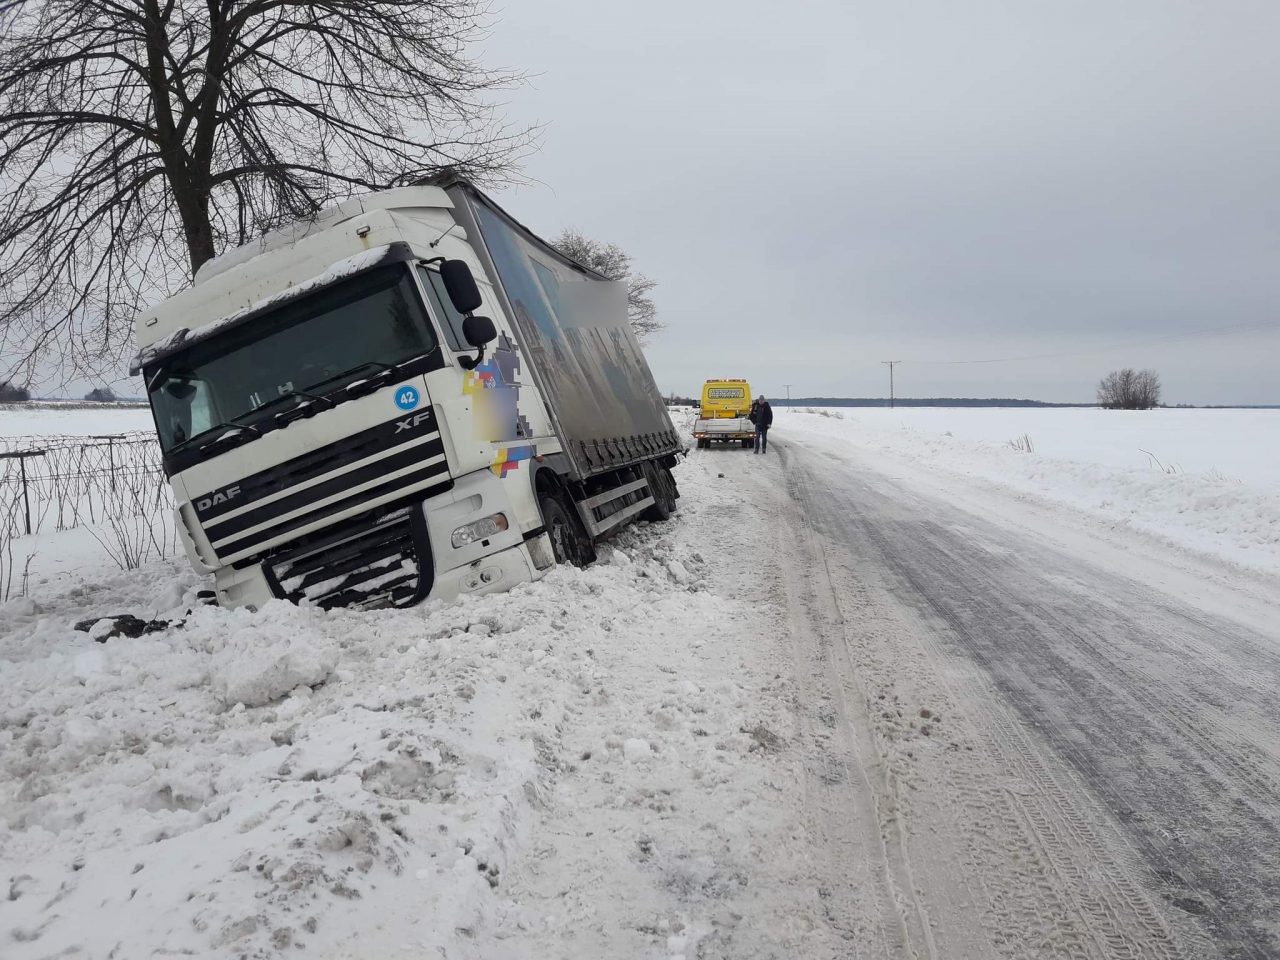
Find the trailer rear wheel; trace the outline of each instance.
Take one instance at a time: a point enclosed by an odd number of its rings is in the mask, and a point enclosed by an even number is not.
[[[751,449],[754,444],[752,439],[744,438],[741,441],[742,448],[747,449]]]
[[[644,466],[645,478],[655,502],[642,513],[643,519],[655,522],[665,521],[670,518],[675,509],[675,501],[676,497],[674,480],[665,467],[649,462]]]
[[[559,498],[552,496],[542,496],[539,501],[543,520],[557,563],[585,567],[595,558],[589,538],[576,518],[571,515]]]
[[[665,479],[667,483],[673,510],[675,507],[675,502],[680,496],[678,489],[677,483],[670,469],[665,466],[658,467],[658,469]]]

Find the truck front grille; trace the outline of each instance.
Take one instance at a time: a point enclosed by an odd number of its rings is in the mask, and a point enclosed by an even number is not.
[[[375,504],[395,506],[421,500],[449,489],[453,485],[433,410],[429,408],[399,421],[391,421],[245,478],[234,487],[234,496],[205,498],[203,510],[198,505],[198,516],[215,552],[221,561],[239,564],[256,561],[267,550],[296,541],[296,532],[342,519]]]
[[[324,609],[340,606],[409,606],[426,596],[433,582],[433,564],[421,508],[416,505],[392,512],[379,519],[364,516],[267,556],[265,566],[277,597],[295,602],[307,601]]]

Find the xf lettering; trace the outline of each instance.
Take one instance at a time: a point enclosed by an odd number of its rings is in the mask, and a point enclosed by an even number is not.
[[[415,415],[396,422],[396,427],[394,434],[414,429],[423,422],[430,419],[431,415],[430,411],[424,411]]]

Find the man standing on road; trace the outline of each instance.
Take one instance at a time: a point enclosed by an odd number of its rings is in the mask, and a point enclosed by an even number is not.
[[[766,452],[767,446],[767,432],[772,423],[773,416],[770,404],[764,396],[759,396],[753,407],[751,419],[755,426],[755,441],[753,453],[762,454]]]

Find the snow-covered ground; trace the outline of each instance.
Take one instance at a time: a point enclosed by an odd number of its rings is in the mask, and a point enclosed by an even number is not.
[[[1164,410],[1132,412],[1081,409],[929,408],[896,410],[847,408],[809,412],[778,410],[775,421],[774,436],[799,435],[843,441],[862,458],[884,463],[885,469],[943,480],[952,474],[987,481],[1026,497],[1067,507],[1266,574],[1280,573],[1280,410]]]
[[[1038,858],[1035,816],[983,834],[983,817],[1012,803],[1042,812],[1019,764],[1056,765],[1035,736],[1002,714],[996,735],[979,735],[1000,695],[958,687],[982,676],[924,635],[936,626],[896,607],[901,596],[829,539],[817,509],[855,469],[883,492],[923,484],[994,512],[1027,512],[1087,540],[1109,519],[1108,564],[1129,564],[1128,546],[1162,540],[1277,570],[1275,479],[1248,457],[1250,433],[1268,429],[1256,413],[1197,432],[1196,412],[1158,412],[1148,421],[1089,411],[841,411],[843,418],[778,410],[773,436],[809,460],[759,459],[742,450],[698,451],[677,468],[682,505],[675,521],[624,530],[589,570],[562,569],[510,593],[404,610],[324,612],[274,603],[255,613],[201,606],[195,593],[205,585],[179,558],[118,572],[80,529],[43,535],[28,596],[0,607],[0,956],[21,960],[60,956],[573,958],[893,955],[895,937],[931,939],[930,915],[952,943],[1017,942],[1024,928],[1069,956],[1072,899],[1139,875],[1092,794],[1048,797],[1094,840]],[[974,838],[1004,920],[974,909],[945,852]],[[1166,413],[1183,424],[1159,451],[1186,471],[1171,474],[1120,459]],[[132,639],[74,625],[123,612],[170,623]],[[1166,947],[1163,919],[1133,936],[1153,957],[1210,956]],[[973,788],[975,820],[957,809],[944,768]],[[809,515],[789,491],[802,461],[813,478]],[[832,553],[820,563],[795,545],[798,537]],[[1029,753],[1000,759],[1015,729]],[[1143,915],[1146,893],[1114,901]],[[1166,574],[1149,556],[1142,567],[1154,584]],[[1108,857],[1099,881],[1082,866]],[[1033,453],[1007,446],[1028,433]],[[911,880],[911,856],[929,879]]]
[[[89,557],[0,608],[0,869],[8,894],[0,913],[0,954],[9,960],[67,955],[90,957],[198,956],[431,957],[556,957],[572,942],[592,956],[694,957],[700,941],[738,936],[782,953],[819,925],[821,908],[799,844],[800,788],[778,750],[787,734],[790,694],[775,606],[763,604],[736,551],[708,555],[706,544],[731,545],[749,532],[743,524],[720,525],[743,508],[739,491],[706,468],[688,462],[677,471],[685,491],[678,521],[626,530],[587,570],[564,569],[507,594],[398,611],[326,613],[279,603],[255,613],[200,606],[194,592],[203,585],[177,560],[122,574]],[[76,631],[75,621],[123,613],[175,622],[134,639]],[[765,854],[772,883],[757,883]]]

